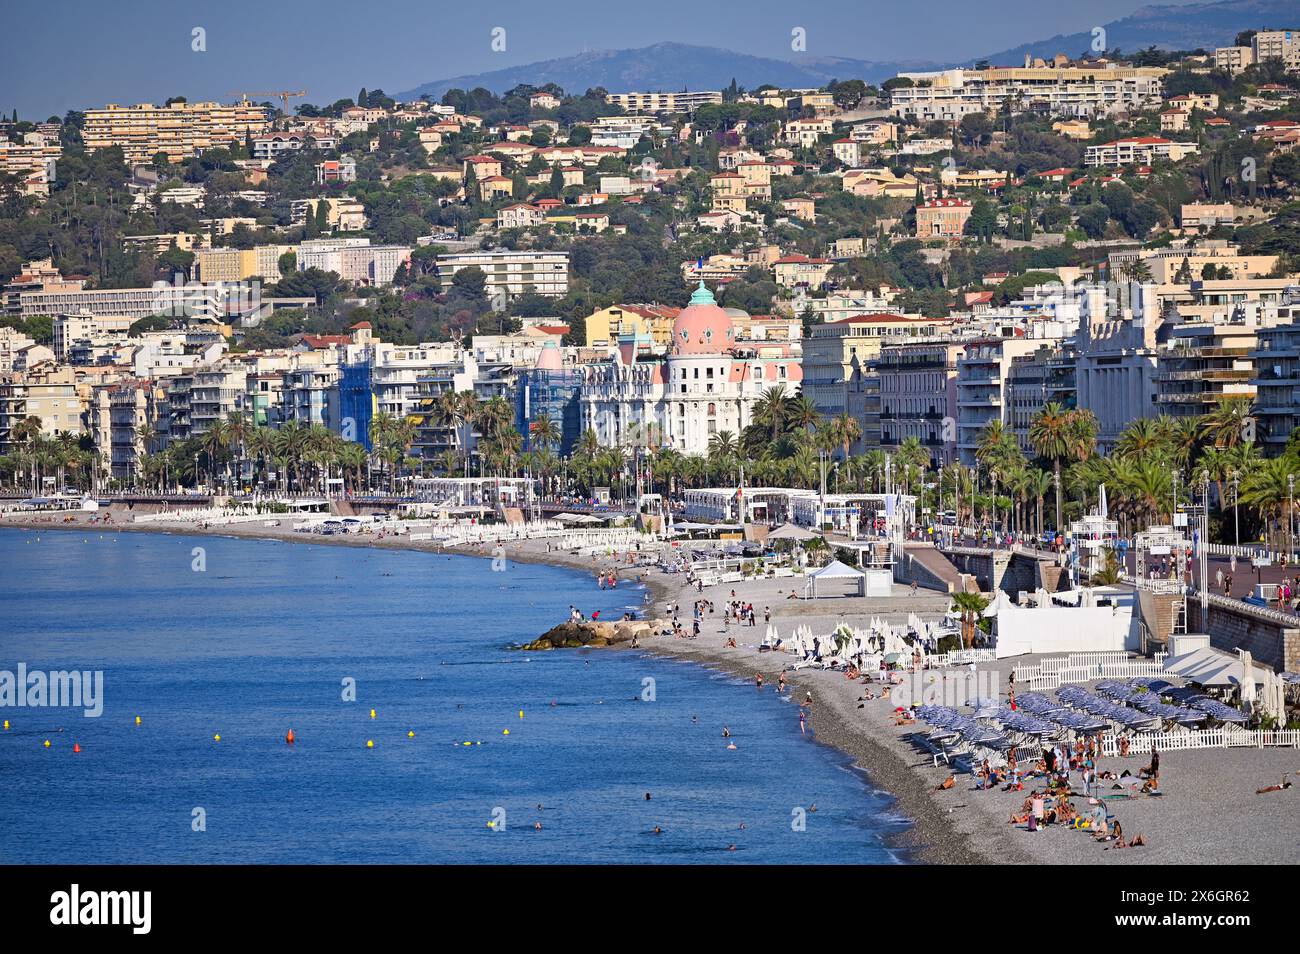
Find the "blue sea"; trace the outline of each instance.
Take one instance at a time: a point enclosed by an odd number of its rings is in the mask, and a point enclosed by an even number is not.
[[[511,649],[565,618],[570,604],[615,620],[644,595],[632,584],[601,592],[589,574],[516,562],[495,573],[489,560],[424,553],[191,536],[4,529],[0,531],[0,670],[103,670],[103,712],[97,719],[70,708],[1,707],[11,727],[0,732],[0,863],[897,863],[886,837],[908,824],[845,756],[800,733],[797,708],[776,694],[690,664],[629,651],[568,650],[534,653]]]

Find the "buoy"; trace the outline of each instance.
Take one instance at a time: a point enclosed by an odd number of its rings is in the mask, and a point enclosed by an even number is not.
[[[219,733],[218,734],[214,734],[214,741],[218,742],[221,741],[221,737]]]
[[[8,719],[4,720],[3,725],[4,730],[7,730],[11,727]]]
[[[292,728],[290,728],[286,736],[286,742],[292,745],[295,741],[295,737]]]
[[[523,720],[524,716],[524,712],[523,710],[519,710],[518,715],[519,719]]]
[[[142,719],[138,714],[135,718],[135,724],[138,726],[142,724]]]
[[[366,744],[368,749],[369,748],[373,748],[374,744],[373,740],[368,740]]]
[[[503,734],[508,736],[510,733],[509,729],[503,729]]]
[[[495,827],[495,822],[493,821],[487,821],[486,826],[491,829]]]
[[[408,730],[408,738],[414,738],[415,734],[411,729],[409,732]]]
[[[73,753],[80,753],[81,749],[78,743],[74,743]]]
[[[462,744],[467,747],[468,747],[472,745],[472,741],[466,741]]]
[[[50,748],[51,744],[50,740],[46,739],[43,744],[46,749]]]
[[[373,707],[370,711],[370,718],[375,719],[376,717],[376,711]]]

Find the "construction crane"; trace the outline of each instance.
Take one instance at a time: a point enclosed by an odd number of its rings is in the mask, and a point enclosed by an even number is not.
[[[289,117],[288,102],[289,98],[305,97],[307,93],[306,89],[298,91],[263,91],[235,92],[227,95],[239,96],[244,103],[248,103],[251,96],[270,96],[279,97],[283,104],[283,114]]]

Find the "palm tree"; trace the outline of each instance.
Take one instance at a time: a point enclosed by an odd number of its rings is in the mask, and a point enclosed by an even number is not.
[[[1142,460],[1163,449],[1166,445],[1166,434],[1155,419],[1148,418],[1137,418],[1121,434],[1116,442],[1114,450],[1115,455],[1124,461],[1131,462]]]
[[[1242,397],[1220,399],[1215,408],[1201,418],[1201,429],[1206,438],[1213,446],[1223,448],[1232,448],[1249,437],[1250,399]]]
[[[560,429],[548,415],[542,414],[537,417],[529,426],[530,445],[535,445],[543,449],[558,447],[562,437]]]
[[[222,456],[229,443],[229,430],[225,420],[217,419],[212,422],[202,436],[202,445],[207,457],[209,478],[215,483],[217,463]]]
[[[784,385],[779,384],[764,389],[753,409],[753,421],[765,429],[773,442],[786,429],[787,419],[787,401]]]
[[[960,615],[963,648],[970,648],[974,642],[974,632],[980,615],[989,604],[989,600],[977,592],[958,592],[952,594],[952,605],[949,612],[957,611]]]
[[[1241,487],[1241,501],[1258,509],[1276,545],[1280,546],[1279,536],[1284,518],[1289,529],[1293,515],[1290,510],[1292,501],[1289,480],[1300,472],[1300,458],[1288,451],[1281,456],[1262,461],[1247,474]]]
[[[1028,439],[1037,454],[1052,461],[1054,480],[1056,512],[1056,529],[1059,534],[1063,525],[1063,504],[1061,492],[1061,461],[1071,453],[1071,412],[1056,402],[1049,402],[1032,418],[1028,432]]]

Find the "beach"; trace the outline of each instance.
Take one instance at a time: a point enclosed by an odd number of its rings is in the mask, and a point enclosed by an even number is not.
[[[788,697],[801,701],[810,692],[814,702],[805,709],[812,738],[846,753],[866,772],[873,786],[890,794],[913,825],[895,838],[910,859],[923,863],[1073,864],[1292,863],[1300,856],[1300,826],[1295,789],[1256,795],[1256,791],[1300,769],[1300,753],[1293,749],[1209,749],[1163,753],[1161,797],[1106,798],[1110,814],[1121,821],[1128,838],[1142,833],[1148,846],[1116,852],[1085,833],[1054,826],[1033,834],[1007,821],[1029,792],[977,791],[974,777],[958,773],[951,789],[937,790],[951,770],[912,742],[909,736],[926,726],[898,727],[890,700],[862,698],[867,687],[840,672],[803,670],[787,673]],[[762,672],[766,686],[735,691],[775,693],[777,676],[795,660],[786,654],[757,650],[765,632],[764,607],[771,608],[772,622],[786,638],[798,624],[826,634],[841,620],[862,626],[871,615],[902,624],[910,611],[931,619],[947,608],[944,594],[896,586],[893,597],[802,600],[787,598],[802,581],[789,578],[719,585],[697,593],[680,575],[629,566],[616,556],[576,555],[549,548],[543,539],[502,544],[507,560],[555,564],[588,573],[595,592],[597,570],[610,570],[647,586],[653,596],[646,615],[663,616],[671,603],[679,603],[682,622],[689,628],[692,603],[697,598],[713,600],[715,612],[706,616],[698,639],[652,638],[633,650],[674,657],[751,680]],[[429,550],[492,558],[496,543],[442,550],[436,543],[410,540],[406,535],[349,534],[328,536],[293,532],[291,519],[269,527],[262,521],[202,528],[186,520],[93,526],[79,513],[73,522],[6,513],[0,525],[45,530],[203,534],[343,546]],[[754,604],[758,625],[722,627],[722,605],[735,589],[735,599]],[[1146,756],[1100,759],[1100,770],[1138,772]],[[1004,676],[1012,661],[980,665]],[[537,634],[562,620],[538,619]],[[1075,806],[1086,812],[1085,799],[1078,798]]]

